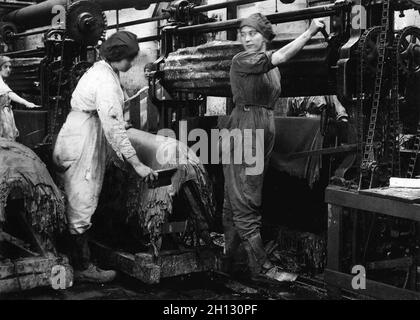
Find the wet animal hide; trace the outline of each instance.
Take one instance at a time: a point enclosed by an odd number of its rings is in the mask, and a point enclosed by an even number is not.
[[[53,181],[45,165],[32,150],[19,143],[0,138],[0,222],[5,220],[5,209],[7,205],[7,201],[12,192],[17,192],[22,196],[27,220],[35,232],[44,237],[50,237],[57,233],[62,232],[66,227],[66,219],[64,209],[64,200],[62,194]]]

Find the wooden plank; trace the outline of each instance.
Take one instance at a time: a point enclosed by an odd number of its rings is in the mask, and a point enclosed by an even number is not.
[[[50,270],[46,270],[46,272],[29,274],[0,280],[0,294],[3,294],[28,290],[40,287],[45,287],[52,286],[51,279],[51,268]],[[73,283],[73,275],[71,267],[65,266],[66,270],[65,279],[65,288],[71,287]]]
[[[163,278],[177,276],[197,272],[203,272],[213,270],[220,270],[220,261],[214,251],[206,249],[194,252],[189,251],[178,254],[168,255],[163,256],[159,257],[159,264],[161,267],[161,277]]]
[[[413,258],[411,257],[402,257],[404,258],[399,258],[395,259],[378,261],[370,262],[367,265],[367,269],[373,270],[390,269],[405,269],[410,268],[413,264]]]
[[[341,238],[342,234],[341,230],[342,226],[342,218],[343,208],[339,206],[333,205],[328,205],[328,242],[327,247],[328,257],[327,264],[329,269],[336,270],[340,270],[341,248]]]
[[[37,274],[27,275],[6,279],[0,280],[0,293],[2,294],[22,291],[32,289],[39,287],[45,287],[50,285],[50,275],[46,273]]]
[[[159,266],[151,262],[152,255],[148,254],[135,255],[120,251],[117,251],[103,244],[96,241],[91,241],[92,252],[99,260],[102,263],[128,275],[149,284],[159,283],[161,276],[161,271]]]
[[[389,181],[389,187],[392,188],[412,188],[417,189],[418,194],[420,194],[420,179],[416,178],[415,179],[411,178],[407,178],[391,177]]]
[[[360,194],[366,194],[364,195],[374,196],[387,199],[392,199],[408,203],[420,203],[420,189],[406,188],[393,188],[385,187],[383,188],[377,188],[362,190],[359,191]]]
[[[357,290],[353,289],[351,285],[354,275],[347,274],[328,269],[324,270],[324,279],[327,284],[333,287],[343,289],[354,293],[360,295],[371,297],[378,299],[385,300],[420,300],[420,292],[417,292],[400,288],[368,279],[366,279],[366,289],[361,289]]]
[[[409,219],[415,221],[420,222],[420,205],[418,204],[405,203],[400,201],[396,201],[391,199],[386,199],[360,194],[356,192],[347,190],[334,186],[330,186],[326,188],[325,197],[325,201],[330,204],[372,212],[380,213],[391,216]]]
[[[3,242],[7,242],[11,244],[25,253],[31,256],[39,256],[39,254],[28,249],[29,245],[27,244],[23,241],[5,232],[0,230],[0,242],[5,241]]]
[[[158,283],[161,278],[172,277],[197,272],[201,272],[220,269],[220,264],[219,253],[209,249],[201,250],[181,250],[162,252],[160,256],[155,258],[152,254],[146,253],[141,253],[131,254],[115,250],[103,244],[96,241],[91,241],[92,245],[92,251],[101,262],[115,269],[144,282],[149,284]]]
[[[6,263],[0,263],[0,279],[3,279],[19,275],[24,275],[34,273],[43,273],[51,270],[53,266],[58,265],[68,265],[68,259],[59,257],[32,257],[28,258],[25,258]]]
[[[54,266],[61,266],[65,268],[65,287],[67,288],[72,286],[73,282],[73,271],[66,258],[60,258],[56,257],[52,258],[41,257],[41,258],[36,257],[36,258],[31,257],[14,261],[6,264],[0,264],[0,294],[23,291],[39,287],[52,286],[52,272]]]

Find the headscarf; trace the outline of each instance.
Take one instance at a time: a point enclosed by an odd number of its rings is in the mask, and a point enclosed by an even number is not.
[[[244,19],[243,18],[240,24],[240,29],[245,26],[248,26],[254,28],[260,33],[268,40],[271,41],[275,38],[275,34],[273,30],[272,25],[267,18],[263,14],[259,13],[255,13]]]
[[[11,61],[11,58],[7,56],[3,56],[5,55],[1,56],[0,57],[0,69],[2,65],[3,67],[3,63],[4,64]]]
[[[113,34],[101,45],[100,52],[104,59],[111,62],[120,61],[126,58],[132,57],[136,55],[139,51],[139,47],[137,39],[137,36],[133,33],[126,31],[120,31]]]

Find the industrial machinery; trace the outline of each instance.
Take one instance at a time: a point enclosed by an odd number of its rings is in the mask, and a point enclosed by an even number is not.
[[[419,202],[419,192],[386,188],[391,177],[414,177],[418,171],[419,135],[418,125],[412,119],[419,119],[419,94],[420,30],[417,26],[409,26],[396,31],[394,21],[395,13],[402,15],[406,9],[420,10],[419,1],[386,1],[343,1],[332,3],[313,1],[314,6],[306,9],[278,13],[267,16],[272,23],[288,22],[319,17],[330,16],[330,35],[324,33],[325,39],[314,39],[292,60],[279,67],[282,75],[282,93],[284,97],[304,96],[337,95],[350,114],[350,125],[347,137],[337,137],[348,144],[339,146],[324,144],[324,148],[298,153],[305,157],[330,154],[340,160],[330,177],[332,185],[349,190],[350,195],[367,194],[377,197],[390,197],[395,201]],[[242,50],[241,45],[235,41],[201,42],[202,35],[237,28],[239,19],[195,25],[189,25],[179,18],[178,23],[162,30],[161,38],[162,48],[161,56],[156,62],[156,73],[150,85],[150,95],[155,96],[154,103],[161,108],[161,127],[176,127],[178,120],[205,115],[205,96],[217,96],[230,97],[229,74],[230,62],[233,56]],[[368,264],[372,275],[396,268],[406,270],[406,281],[401,283],[404,288],[415,289],[416,258],[418,247],[418,236],[415,223],[406,215],[387,217],[383,215],[365,216],[361,219],[356,218],[365,207],[361,205],[350,210],[350,219],[352,233],[343,233],[345,228],[333,226],[340,223],[330,211],[328,229],[331,234],[328,246],[329,260],[337,261],[344,273],[350,273],[354,264]],[[339,192],[329,191],[327,199],[329,203],[352,207]],[[155,83],[160,83],[171,93],[173,100],[159,100],[154,93],[156,89]],[[326,281],[336,287],[350,287],[341,285],[346,278],[331,271]],[[180,16],[179,11],[194,13],[195,7],[184,1],[178,1],[174,10]],[[285,123],[277,119],[277,141],[285,129]],[[336,248],[337,237],[347,237],[347,247]],[[277,49],[293,39],[273,41],[272,48]],[[362,14],[361,23],[355,23],[355,11]],[[400,291],[388,290],[390,295],[402,297]],[[272,162],[275,167],[276,153]],[[377,208],[374,212],[385,213]],[[360,198],[361,202],[370,200]],[[336,252],[339,257],[332,258]],[[348,156],[339,157],[343,153]],[[375,296],[374,292],[367,295]]]
[[[280,158],[274,157],[273,165],[299,158],[307,164],[309,160],[322,157],[331,163],[327,176],[334,186],[351,190],[352,194],[387,186],[390,177],[415,177],[418,172],[417,156],[420,150],[420,137],[418,104],[420,100],[418,91],[420,72],[420,29],[416,26],[395,30],[394,16],[409,9],[420,10],[419,0],[345,1],[324,1],[310,0],[308,8],[268,14],[268,19],[274,24],[324,17],[329,17],[329,34],[314,39],[292,60],[279,67],[282,75],[282,97],[289,97],[337,95],[349,114],[350,124],[346,135],[337,135],[335,120],[325,117],[311,127],[322,131],[321,148],[300,151],[285,155],[277,148]],[[19,92],[35,97],[44,107],[43,111],[16,111],[16,118],[22,129],[22,142],[43,154],[49,149],[68,111],[70,95],[78,78],[97,58],[95,47],[106,28],[139,24],[154,21],[168,21],[155,37],[139,38],[139,42],[148,41],[160,41],[160,57],[154,62],[155,70],[150,80],[149,95],[160,112],[159,127],[176,129],[180,120],[189,120],[189,129],[198,127],[208,130],[223,122],[223,117],[206,117],[206,96],[226,97],[227,114],[232,106],[229,78],[229,70],[232,57],[243,49],[236,40],[236,29],[240,22],[235,13],[237,6],[256,1],[234,0],[213,4],[206,4],[185,0],[174,1],[157,16],[107,27],[102,11],[132,7],[145,8],[153,1],[128,1],[82,0],[78,1],[50,0],[8,12],[3,17],[0,29],[5,45],[12,48],[17,43],[16,39],[40,32],[28,30],[49,25],[52,17],[51,10],[54,5],[66,5],[66,28],[48,27],[40,29],[44,33],[44,47],[31,50],[16,50],[6,53],[15,59],[16,72],[10,84]],[[345,272],[358,261],[389,259],[389,247],[401,247],[404,255],[413,245],[412,241],[407,245],[404,237],[417,235],[411,222],[379,217],[374,222],[356,219],[354,237],[367,233],[362,240],[347,251]],[[308,122],[319,121],[314,119],[276,118],[277,140],[283,142],[284,130],[296,121]],[[228,8],[228,21],[216,21],[204,13],[221,8]],[[271,44],[273,49],[282,47],[293,39],[278,38]],[[170,94],[172,99],[159,100],[158,86],[163,86]],[[227,41],[212,41],[217,33],[227,31]],[[213,180],[220,183],[216,168],[206,166]],[[378,224],[382,226],[382,232],[373,232]],[[43,159],[48,164],[48,151]],[[129,261],[139,260],[134,256],[130,256]]]

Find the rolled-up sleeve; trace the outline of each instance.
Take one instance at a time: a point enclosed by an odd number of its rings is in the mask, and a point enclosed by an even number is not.
[[[265,73],[276,67],[271,63],[271,57],[273,53],[272,51],[262,52],[247,52],[245,51],[238,54],[233,58],[232,63],[232,69],[236,72],[246,74],[258,74]]]
[[[120,96],[120,89],[113,78],[104,76],[102,79],[98,79],[101,84],[97,86],[96,97],[96,107],[104,132],[105,137],[119,157],[128,159],[136,155],[136,152],[128,138],[128,137],[125,127],[125,122],[123,116],[123,102]]]
[[[3,79],[0,78],[0,95],[3,95],[8,93],[13,92],[10,88],[3,80]]]

